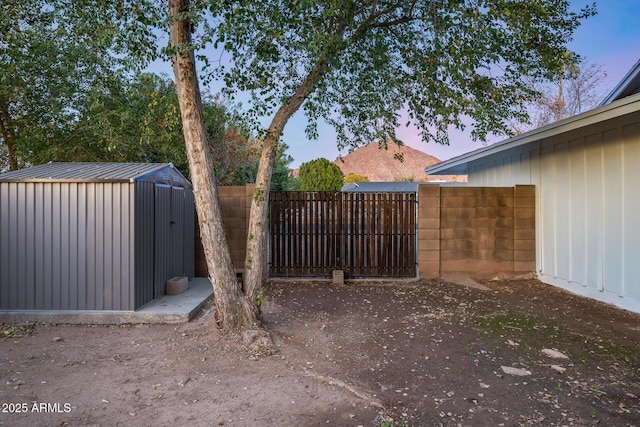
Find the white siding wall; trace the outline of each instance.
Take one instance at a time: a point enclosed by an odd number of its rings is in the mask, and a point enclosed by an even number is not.
[[[508,186],[519,184],[532,184],[536,186],[537,271],[541,281],[640,313],[640,112],[638,112],[511,150],[473,162],[469,166],[469,185]]]

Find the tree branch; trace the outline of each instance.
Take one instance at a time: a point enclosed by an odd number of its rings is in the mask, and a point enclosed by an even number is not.
[[[9,160],[9,164],[10,170],[15,170],[19,169],[19,163],[16,151],[15,139],[16,137],[16,132],[13,126],[12,120],[8,110],[8,106],[4,99],[0,99],[0,112],[1,116],[0,121],[0,135],[2,135],[4,142],[7,148],[7,153]]]

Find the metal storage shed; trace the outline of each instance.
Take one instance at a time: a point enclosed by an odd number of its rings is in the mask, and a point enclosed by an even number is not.
[[[194,277],[194,199],[191,185],[172,164],[102,163],[50,163],[0,175],[0,310],[112,310],[131,311],[165,294],[165,281],[176,276]]]

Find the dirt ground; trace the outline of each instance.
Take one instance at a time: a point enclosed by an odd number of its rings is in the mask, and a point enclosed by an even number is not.
[[[564,292],[534,280],[488,282],[476,287],[437,281],[390,283],[357,282],[348,284],[275,282],[268,285],[263,317],[280,351],[272,356],[250,354],[235,341],[221,337],[215,330],[211,306],[204,309],[192,323],[177,325],[85,326],[55,325],[2,325],[0,332],[0,425],[15,426],[129,426],[518,426],[640,426],[640,316]]]

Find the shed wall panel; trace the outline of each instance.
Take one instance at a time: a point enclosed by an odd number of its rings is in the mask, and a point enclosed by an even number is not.
[[[129,225],[122,227],[122,222],[129,222],[130,213],[122,212],[122,204],[115,200],[123,197],[128,198],[132,185],[128,183],[95,184],[91,183],[0,183],[1,206],[0,211],[0,303],[0,309],[47,310],[98,310],[102,309],[129,310],[133,309],[132,301],[123,298],[113,299],[112,295],[125,293],[135,284],[126,276],[119,276],[123,266],[132,262],[121,257],[121,253],[131,253],[127,246],[132,244],[132,240],[122,235],[122,230],[129,230]],[[122,262],[115,262],[116,256]]]
[[[89,282],[89,276],[87,258],[88,248],[87,241],[88,229],[90,225],[88,221],[88,198],[87,184],[77,184],[76,188],[77,194],[77,206],[76,210],[78,214],[77,228],[76,226],[77,234],[75,244],[77,248],[78,262],[76,267],[78,280],[77,285],[77,304],[76,309],[83,307],[87,307],[88,295],[88,290],[85,284]]]
[[[69,256],[70,238],[70,213],[71,209],[77,209],[77,206],[72,208],[70,205],[69,183],[65,183],[60,185],[60,207],[59,246],[59,267],[57,272],[60,282],[60,298],[59,303],[62,308],[68,311],[70,304],[70,280],[71,262],[76,263],[77,259],[72,261]]]
[[[36,249],[34,235],[35,237],[35,227],[34,229],[35,217],[34,203],[35,193],[35,184],[25,184],[25,226],[26,224],[24,244],[25,246],[24,255],[25,259],[34,258]],[[26,307],[35,307],[35,302],[36,289],[35,286],[35,270],[27,267],[25,262],[25,289],[27,297],[25,303]]]
[[[89,309],[97,309],[96,300],[96,288],[101,288],[102,283],[97,281],[96,274],[99,254],[96,245],[97,235],[96,224],[102,218],[97,211],[96,199],[98,196],[95,184],[89,182],[86,187],[87,191],[87,228],[85,237],[86,241],[85,245],[87,256],[86,262],[87,268],[87,281],[93,283],[94,286],[87,287],[85,306]]]
[[[185,189],[184,194],[185,199],[184,201],[185,215],[184,228],[183,233],[185,237],[183,255],[183,259],[185,274],[189,279],[193,278],[195,274],[195,208],[193,191],[190,189]]]
[[[79,230],[80,226],[79,219],[80,215],[79,211],[78,184],[74,183],[70,183],[67,187],[68,201],[68,248],[65,250],[68,268],[67,272],[69,289],[68,305],[67,309],[72,310],[77,310],[79,306],[78,294],[79,286],[78,286],[80,278],[79,274],[80,258],[82,252],[79,248]]]
[[[27,226],[26,221],[26,203],[18,203],[16,207],[16,215],[15,228],[12,232],[15,237],[15,254],[14,254],[16,273],[16,277],[22,277],[26,276],[27,268],[26,243],[24,238],[20,237],[26,233]],[[17,301],[26,303],[30,298],[29,293],[31,285],[25,282],[23,286],[20,286],[17,290]],[[20,189],[16,187],[16,200],[20,201]]]
[[[135,185],[135,227],[134,231],[135,239],[135,307],[137,308],[152,300],[154,296],[154,212],[155,208],[154,203],[155,191],[154,184],[150,182],[137,182]]]
[[[42,250],[43,275],[42,282],[38,282],[37,286],[42,288],[44,309],[53,309],[53,289],[55,285],[52,278],[53,270],[52,250],[53,250],[53,187],[50,185],[43,187],[44,206],[38,208],[42,210],[43,224],[43,252]]]
[[[35,259],[39,260],[34,267],[35,273],[35,307],[44,307],[45,296],[44,291],[44,287],[39,284],[44,283],[46,275],[44,259],[46,238],[45,237],[45,210],[42,206],[44,198],[44,184],[36,183],[34,204],[35,230],[34,240],[35,252]]]
[[[184,222],[182,203],[184,199],[182,189],[171,189],[169,231],[169,246],[165,249],[170,258],[169,260],[167,273],[169,279],[176,276],[183,276],[182,266],[183,264],[182,252],[183,246],[183,231],[182,227]]]
[[[102,232],[103,232],[102,243],[102,256],[101,260],[102,276],[102,309],[109,310],[114,310],[113,302],[115,289],[112,276],[113,260],[113,252],[114,240],[117,234],[113,228],[114,204],[114,185],[103,185],[103,199],[105,202],[102,207],[103,223]],[[105,234],[110,231],[109,235]]]
[[[155,236],[154,251],[155,255],[154,276],[154,297],[159,298],[165,294],[165,284],[167,277],[167,271],[171,271],[171,238],[170,234],[171,208],[171,187],[159,185],[155,187]]]

